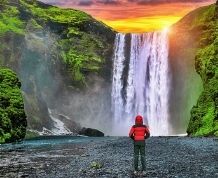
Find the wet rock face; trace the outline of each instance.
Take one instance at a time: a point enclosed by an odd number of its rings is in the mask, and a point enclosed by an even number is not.
[[[96,129],[88,128],[82,128],[79,132],[80,135],[83,135],[93,137],[104,137],[104,133]]]
[[[81,129],[81,128],[80,124],[74,121],[69,119],[70,118],[66,118],[66,116],[59,114],[58,119],[64,123],[66,126],[67,124],[68,129],[73,133],[77,134]]]

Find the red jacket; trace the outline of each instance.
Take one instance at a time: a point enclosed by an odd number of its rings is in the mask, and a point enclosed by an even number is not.
[[[136,141],[142,141],[148,138],[149,136],[150,138],[150,133],[148,127],[145,125],[143,125],[143,120],[142,116],[138,115],[135,119],[135,125],[133,125],[129,133],[129,137],[133,138],[135,142]]]

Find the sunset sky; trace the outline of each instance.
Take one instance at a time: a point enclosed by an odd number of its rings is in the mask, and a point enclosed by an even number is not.
[[[43,2],[62,7],[67,8],[72,8],[82,10],[93,16],[95,18],[101,21],[110,26],[119,32],[144,32],[157,30],[162,29],[171,25],[176,22],[189,12],[196,8],[214,3],[217,0],[40,0]]]

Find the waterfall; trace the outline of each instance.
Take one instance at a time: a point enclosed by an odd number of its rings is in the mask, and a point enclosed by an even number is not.
[[[52,110],[48,108],[49,115],[51,118],[54,124],[54,127],[52,128],[52,132],[59,135],[63,135],[72,134],[72,132],[65,126],[64,122],[59,119],[56,117],[55,118],[55,113],[54,115]]]
[[[169,110],[168,98],[170,85],[170,79],[168,63],[168,39],[167,30],[162,30],[164,31],[139,34],[131,34],[130,50],[126,52],[127,40],[126,41],[127,35],[120,33],[117,34],[115,41],[114,55],[113,59],[114,65],[113,71],[112,94],[113,129],[113,135],[127,135],[130,125],[134,124],[135,116],[139,114],[144,117],[144,122],[148,125],[153,136],[159,136],[170,135]],[[128,75],[127,77],[123,77],[124,73]],[[126,53],[130,53],[128,58]],[[124,69],[128,69],[127,73]]]
[[[113,86],[112,93],[112,109],[114,112],[114,118],[116,122],[119,122],[122,117],[122,110],[124,103],[123,104],[122,91],[122,87],[123,89],[122,82],[122,74],[124,69],[124,65],[123,65],[125,58],[124,54],[125,40],[125,35],[123,34],[119,34],[116,36],[115,45],[115,49],[114,62],[113,75],[114,73],[112,85]]]

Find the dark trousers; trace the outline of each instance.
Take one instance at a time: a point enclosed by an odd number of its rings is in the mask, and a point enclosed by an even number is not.
[[[137,172],[138,168],[139,156],[140,154],[140,158],[142,166],[142,169],[144,172],[145,168],[145,141],[134,141],[134,167]]]

